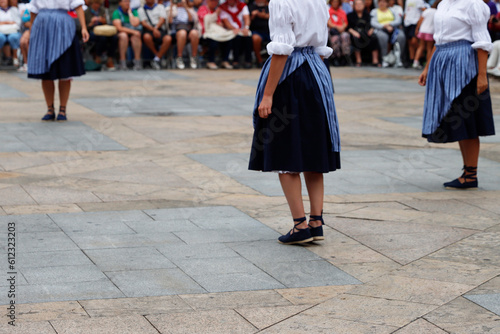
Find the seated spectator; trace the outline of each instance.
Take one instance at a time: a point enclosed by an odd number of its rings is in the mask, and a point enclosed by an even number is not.
[[[252,4],[248,5],[251,19],[250,29],[252,32],[253,49],[254,51],[258,67],[261,68],[263,64],[261,53],[262,45],[263,42],[270,42],[269,19],[269,9],[268,4],[270,3],[266,0],[257,0]]]
[[[356,59],[356,66],[360,67],[362,63],[362,51],[366,51],[371,52],[372,60],[372,64],[375,66],[380,67],[379,59],[378,42],[370,23],[370,14],[365,9],[365,4],[364,0],[354,0],[354,11],[347,15],[348,21],[348,31],[351,35],[352,47],[353,45]]]
[[[4,49],[7,64],[10,65],[19,66],[19,61],[17,57],[17,50],[20,46],[20,41],[21,35],[20,31],[21,21],[21,17],[18,11],[18,7],[10,6],[8,0],[0,0],[0,48]],[[11,48],[4,48],[7,42]]]
[[[215,55],[218,48],[220,48],[222,61],[221,66],[226,69],[233,69],[232,65],[229,62],[229,54],[233,39],[235,38],[235,34],[230,30],[223,28],[219,16],[221,10],[217,8],[220,1],[216,0],[207,0],[207,4],[200,7],[198,11],[198,16],[202,30],[203,38],[208,42],[208,57],[207,68],[212,69],[219,69],[215,61]]]
[[[419,39],[419,47],[416,52],[415,59],[412,67],[416,69],[420,69],[423,67],[420,63],[419,59],[420,60],[425,50],[427,54],[426,61],[429,62],[431,58],[432,54],[432,50],[435,43],[433,38],[434,32],[434,15],[437,10],[437,7],[441,0],[436,0],[431,8],[427,9],[423,12],[422,16],[417,25],[416,32]]]
[[[366,10],[369,14],[374,8],[375,10],[375,6],[373,0],[365,0],[365,12]]]
[[[347,31],[348,21],[346,13],[340,8],[341,4],[341,0],[330,0],[329,2],[331,7],[329,11],[330,18],[328,22],[329,31],[330,39],[330,44],[333,50],[332,56],[335,66],[341,63],[338,61],[344,61],[350,57],[350,36]]]
[[[349,0],[342,0],[342,6],[341,6],[344,11],[347,15],[353,11],[353,7],[351,5],[351,1]]]
[[[416,51],[419,45],[419,41],[416,35],[416,26],[420,19],[423,12],[427,7],[427,5],[424,0],[407,0],[405,5],[404,26],[406,40],[408,44],[409,57],[409,61],[416,66],[415,62],[419,62],[416,58]]]
[[[89,41],[96,43],[95,44],[95,61],[98,65],[102,63],[102,56],[105,52],[108,58],[107,59],[106,66],[108,70],[115,70],[114,63],[115,52],[117,48],[117,36],[99,36],[94,33],[94,29],[96,26],[108,24],[104,7],[102,5],[102,0],[91,0],[85,12],[85,19],[89,35]]]
[[[142,27],[140,24],[140,20],[138,16],[138,11],[130,9],[130,0],[120,0],[118,9],[113,12],[112,17],[113,25],[117,28],[118,34],[119,57],[120,63],[120,70],[127,70],[126,57],[126,53],[130,42],[134,55],[134,70],[138,70],[142,69],[141,56],[142,46],[141,35]]]
[[[26,73],[28,69],[27,65],[28,53],[30,34],[31,25],[30,16],[30,11],[26,8],[21,16],[21,31],[20,46],[21,52],[23,59],[23,64],[18,68],[18,72]]]
[[[239,0],[228,0],[220,6],[221,10],[220,17],[224,27],[227,29],[232,30],[236,36],[233,45],[233,68],[240,68],[239,62],[241,53],[243,53],[245,61],[243,66],[246,70],[252,67],[252,41],[250,27],[250,13],[247,5]]]
[[[197,63],[196,59],[198,51],[200,36],[198,29],[198,22],[197,15],[193,8],[193,1],[180,0],[177,4],[170,3],[172,4],[167,8],[169,23],[172,28],[172,36],[177,44],[177,48],[176,67],[179,69],[184,69],[185,65],[182,56],[185,46],[189,40],[191,47],[190,67],[193,69],[197,69]]]
[[[488,30],[492,39],[492,41],[495,41],[500,39],[500,12],[495,15],[497,16],[490,17],[490,19],[488,23]]]
[[[388,67],[393,62],[398,68],[403,66],[401,59],[401,52],[404,48],[405,40],[404,33],[398,28],[401,24],[402,21],[400,16],[396,14],[390,9],[388,0],[379,0],[378,2],[379,8],[371,10],[371,25],[375,30],[375,34],[378,40],[381,51],[381,54],[383,58],[382,67]],[[388,57],[389,53],[389,48],[396,44],[397,42],[396,51],[396,55],[392,54],[392,57]]]
[[[492,75],[498,77],[500,77],[500,41],[495,41],[493,44],[493,48],[489,56],[487,64],[487,72]]]
[[[156,4],[154,0],[146,0],[143,7],[139,8],[138,12],[143,28],[143,43],[154,53],[154,58],[151,64],[152,68],[158,70],[161,68],[160,61],[162,57],[167,53],[172,41],[172,37],[167,33],[166,26],[166,14],[165,7],[161,4]],[[160,46],[159,51],[156,46],[156,45]]]

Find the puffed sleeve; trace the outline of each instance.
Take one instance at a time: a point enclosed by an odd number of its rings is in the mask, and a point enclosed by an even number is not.
[[[329,9],[325,2],[324,19],[325,23],[321,25],[322,32],[322,36],[325,38],[322,41],[322,45],[315,47],[315,52],[319,55],[324,57],[325,58],[329,58],[332,53],[333,53],[333,49],[327,46],[328,36],[329,35],[328,30],[328,21],[330,18]]]
[[[70,8],[72,9],[76,9],[76,8],[85,4],[84,0],[70,0]]]
[[[487,29],[487,24],[490,17],[490,10],[488,6],[482,1],[471,1],[472,3],[470,10],[469,9],[468,22],[472,28],[472,35],[474,42],[471,46],[475,49],[482,49],[490,53],[493,47],[490,35]]]
[[[27,6],[26,8],[28,9],[30,13],[38,14],[39,11],[38,2],[37,0],[31,0],[31,1]]]
[[[269,21],[269,26],[271,38],[271,42],[267,46],[267,50],[270,55],[276,54],[279,55],[290,55],[293,51],[296,44],[296,39],[293,30],[293,18],[290,6],[286,1],[280,0],[272,0],[269,4],[269,12],[270,16]]]

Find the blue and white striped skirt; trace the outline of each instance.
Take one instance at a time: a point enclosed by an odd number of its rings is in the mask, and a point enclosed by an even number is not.
[[[424,105],[423,126],[422,135],[431,142],[443,143],[475,138],[494,134],[494,128],[492,115],[491,100],[488,90],[479,96],[477,94],[478,59],[476,50],[472,48],[472,42],[462,40],[436,46],[436,50],[429,65],[426,92]]]
[[[42,9],[37,15],[31,30],[30,41],[30,45],[28,55],[28,76],[32,78],[51,79],[62,79],[83,74],[81,72],[83,68],[82,58],[78,40],[76,37],[76,26],[74,21],[65,10],[58,9],[54,10]],[[60,70],[52,68],[53,66],[60,58],[64,58],[63,64],[59,64]],[[57,77],[46,77],[50,72]]]
[[[270,60],[263,67],[257,90],[254,109],[254,133],[249,164],[249,170],[265,171],[310,172],[328,173],[340,168],[340,143],[337,117],[333,97],[333,85],[329,71],[319,56],[312,47],[297,48],[288,59],[279,83],[273,96],[272,112],[267,119],[260,118],[258,114],[258,107],[262,99],[269,72]]]

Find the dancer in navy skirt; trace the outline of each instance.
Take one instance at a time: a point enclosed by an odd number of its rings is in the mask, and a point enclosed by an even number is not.
[[[340,142],[338,125],[333,96],[333,86],[330,74],[322,59],[331,55],[332,49],[326,46],[328,37],[327,22],[329,18],[328,8],[324,0],[272,0],[269,5],[270,17],[269,24],[272,42],[266,47],[271,56],[263,67],[257,90],[254,111],[254,132],[249,169],[266,172],[277,172],[295,224],[288,234],[280,237],[279,241],[286,244],[295,244],[324,239],[322,225],[324,224],[322,216],[324,191],[323,174],[340,168]],[[310,201],[310,220],[307,224],[302,197],[300,172],[304,174]]]
[[[462,176],[450,182],[443,183],[446,189],[469,189],[478,187],[477,170],[480,145],[479,136],[495,135],[491,100],[488,86],[487,71],[487,57],[492,48],[491,39],[486,26],[490,16],[489,7],[481,0],[443,0],[439,5],[435,14],[434,21],[435,32],[434,37],[436,43],[431,60],[427,65],[419,79],[419,84],[423,86],[427,85],[424,107],[423,135],[429,142],[440,143],[454,142],[458,141],[464,164]]]
[[[89,36],[85,22],[83,7],[84,0],[32,0],[30,4],[31,20],[32,25],[28,58],[28,78],[42,79],[42,86],[48,110],[41,120],[46,121],[52,121],[56,120],[54,105],[54,97],[55,89],[54,80],[59,80],[58,87],[59,87],[60,105],[57,121],[66,121],[66,107],[70,92],[71,84],[71,78],[85,74],[84,66],[79,42],[76,32],[76,26],[74,21],[68,13],[69,10],[75,10],[82,28],[81,31],[83,42],[87,42]]]

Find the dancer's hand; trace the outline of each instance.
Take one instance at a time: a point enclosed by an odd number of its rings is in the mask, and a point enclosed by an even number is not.
[[[488,81],[486,75],[480,75],[478,76],[477,85],[477,94],[479,95],[483,93],[488,87]]]
[[[419,78],[419,82],[418,80],[419,85],[424,86],[426,86],[426,83],[428,74],[428,70],[426,67],[423,72],[421,74]]]
[[[82,36],[82,39],[85,44],[89,39],[89,34],[86,28],[82,28],[81,32]]]
[[[258,108],[259,114],[260,117],[266,119],[272,113],[271,108],[272,110],[272,96],[264,96]]]

